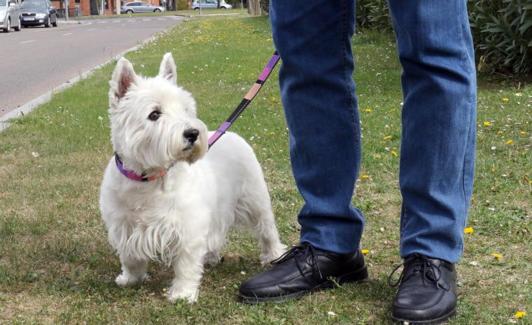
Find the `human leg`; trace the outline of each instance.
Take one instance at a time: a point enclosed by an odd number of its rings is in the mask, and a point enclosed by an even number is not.
[[[240,296],[244,302],[254,303],[298,297],[309,292],[334,287],[335,282],[339,283],[359,281],[367,278],[367,272],[363,257],[358,250],[363,224],[363,216],[351,203],[360,160],[360,132],[354,83],[352,77],[354,66],[351,48],[351,38],[354,32],[354,1],[336,0],[291,1],[275,0],[270,3],[270,12],[274,41],[283,61],[280,71],[281,94],[289,131],[290,151],[293,172],[296,183],[305,203],[298,217],[301,227],[301,245],[291,249],[281,258],[273,263],[273,267],[245,282],[240,288]]]
[[[392,315],[395,319],[414,322],[443,320],[453,314],[456,306],[456,275],[453,263],[457,262],[463,251],[463,231],[472,190],[474,162],[476,113],[476,84],[473,48],[465,0],[442,1],[436,0],[411,1],[389,0],[397,39],[399,56],[403,69],[402,82],[404,97],[401,152],[400,184],[403,201],[401,216],[401,255],[405,260],[405,269],[393,307]]]
[[[281,95],[289,131],[291,164],[296,183],[305,203],[298,217],[301,227],[301,241],[309,243],[318,248],[338,253],[352,253],[357,249],[363,226],[363,217],[360,211],[352,207],[351,202],[360,159],[360,132],[354,83],[352,77],[354,67],[350,41],[354,31],[354,1],[315,1],[272,1],[270,13],[274,40],[282,59],[280,74]]]

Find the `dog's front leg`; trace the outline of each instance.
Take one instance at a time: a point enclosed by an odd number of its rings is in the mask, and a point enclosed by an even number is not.
[[[206,239],[205,241],[196,243],[195,245],[188,245],[182,249],[181,253],[175,260],[173,266],[175,274],[172,284],[168,292],[168,300],[171,302],[175,302],[179,299],[183,299],[190,303],[193,303],[197,301],[198,297],[199,288],[203,272],[203,261],[207,250],[206,247]]]
[[[144,281],[148,278],[147,272],[148,262],[144,260],[139,260],[128,256],[120,255],[120,259],[122,267],[122,273],[117,276],[115,280],[116,284],[122,287],[134,285],[138,283],[142,283]]]

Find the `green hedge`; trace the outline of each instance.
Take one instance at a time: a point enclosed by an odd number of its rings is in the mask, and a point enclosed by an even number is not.
[[[392,26],[389,14],[388,4],[387,0],[357,0],[356,13],[356,19],[358,28],[379,29],[386,29],[391,30]]]
[[[468,0],[471,27],[475,42],[479,72],[493,72],[512,73],[520,75],[530,74],[532,70],[532,4],[530,0]],[[357,24],[359,28],[380,29],[391,29],[387,0],[357,0]]]
[[[532,72],[532,2],[528,0],[479,0],[469,1],[470,19],[475,41],[480,71],[492,72],[496,70],[518,74],[528,74]]]

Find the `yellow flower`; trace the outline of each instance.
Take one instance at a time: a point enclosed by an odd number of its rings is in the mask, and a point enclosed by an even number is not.
[[[514,317],[516,319],[520,319],[524,318],[527,314],[526,311],[518,310],[520,311],[515,312]]]
[[[492,126],[492,123],[489,121],[484,121],[483,124],[484,127],[487,127]]]
[[[383,137],[383,140],[387,141],[392,139],[392,136],[390,135]]]
[[[361,252],[364,256],[365,255],[369,254],[369,250],[367,249],[362,249]]]
[[[398,154],[396,150],[392,149],[390,152],[392,156],[397,157],[398,157]]]
[[[502,101],[506,103],[509,102],[509,98],[505,97],[504,98],[503,96]]]
[[[366,108],[365,107],[364,112],[368,113],[372,112],[372,109],[370,108]]]
[[[371,177],[370,176],[366,174],[362,174],[360,177],[361,180],[367,180]]]
[[[501,261],[503,259],[503,255],[499,253],[491,253],[491,257],[492,255],[497,261]]]
[[[521,136],[526,136],[527,134],[527,132],[523,131],[521,131],[519,132]]]
[[[467,227],[464,229],[464,233],[467,234],[472,234],[474,231],[473,227]]]
[[[506,145],[512,145],[514,143],[513,140],[509,139],[511,140],[507,140],[506,143],[505,141]]]

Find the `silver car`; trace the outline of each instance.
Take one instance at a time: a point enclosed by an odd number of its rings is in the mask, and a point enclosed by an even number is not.
[[[134,13],[160,12],[164,11],[165,9],[166,8],[160,6],[156,6],[146,3],[138,1],[135,2],[132,2],[128,3],[121,7],[121,13],[131,14]]]
[[[218,0],[203,0],[197,1],[197,0],[192,3],[192,9],[197,10],[201,8],[210,9],[220,8],[221,9],[231,9],[232,5],[228,4],[223,0],[221,0],[218,8]]]
[[[7,33],[11,31],[12,27],[16,31],[21,31],[21,19],[20,21],[21,12],[20,5],[17,0],[0,0],[0,29]]]

